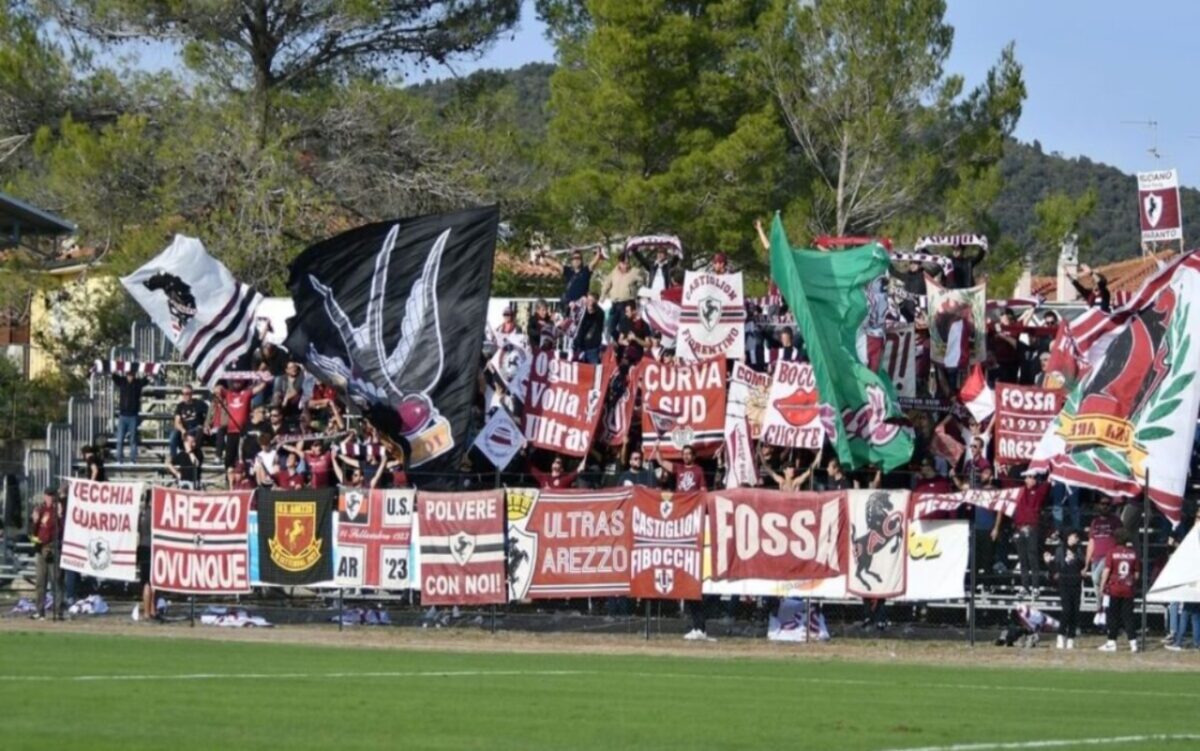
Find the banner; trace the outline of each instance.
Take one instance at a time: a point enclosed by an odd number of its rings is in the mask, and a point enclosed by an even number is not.
[[[497,469],[504,470],[525,444],[525,439],[512,417],[504,407],[493,408],[492,413],[474,441],[474,445]]]
[[[508,342],[499,347],[488,362],[488,367],[503,385],[506,391],[517,399],[523,400],[527,391],[528,379],[533,357],[529,349]]]
[[[986,285],[960,289],[944,288],[930,277],[926,276],[931,357],[932,362],[946,367],[955,368],[986,361]]]
[[[477,388],[499,213],[495,206],[446,214],[394,220],[361,226],[309,247],[290,264],[288,286],[297,312],[288,322],[287,351],[323,382],[337,386],[366,416],[384,438],[402,448],[409,468],[424,467],[429,473],[421,487],[451,484],[466,445]]]
[[[995,462],[999,465],[1023,464],[1032,460],[1037,445],[1061,409],[1063,401],[1061,390],[1027,386],[996,382],[996,415],[993,423],[995,434]]]
[[[259,550],[259,576],[264,583],[288,586],[330,583],[333,578],[333,512],[337,494],[336,488],[323,489],[259,491],[257,499]]]
[[[1050,478],[1070,485],[1092,488],[1111,495],[1130,497],[1139,495],[1148,481],[1149,497],[1171,522],[1178,522],[1185,490],[1200,401],[1200,382],[1196,378],[1200,345],[1193,346],[1192,334],[1200,329],[1200,251],[1193,251],[1175,259],[1153,275],[1127,304],[1107,314],[1093,314],[1071,331],[1076,347],[1087,364],[1080,381],[1067,393],[1063,408],[1039,442],[1030,467],[1049,470]]]
[[[1154,581],[1146,597],[1147,601],[1171,603],[1175,602],[1200,603],[1200,525],[1195,525],[1171,555],[1162,571]]]
[[[253,491],[236,491],[207,493],[169,488],[154,487],[152,497],[152,520],[151,582],[153,589],[186,594],[245,594],[251,590],[248,532],[248,517]]]
[[[644,450],[649,457],[657,445],[662,458],[673,459],[680,457],[682,448],[691,444],[699,458],[713,457],[722,444],[726,407],[725,360],[714,359],[694,364],[668,364],[646,361],[639,366],[643,404],[642,430]]]
[[[905,545],[909,496],[908,491],[868,490],[847,491],[847,505],[850,522],[849,552],[850,570],[847,574],[847,591],[861,597],[894,597],[904,593],[906,585],[906,561]]]
[[[969,520],[913,520],[909,522],[905,551],[907,556],[907,586],[900,600],[907,601],[933,601],[964,598],[966,594],[964,583],[969,564],[971,525]]]
[[[1182,240],[1182,228],[1178,173],[1176,169],[1137,173],[1140,225],[1142,242]]]
[[[556,359],[552,353],[540,351],[534,355],[526,393],[523,422],[525,439],[534,447],[574,457],[584,457],[588,452],[599,420],[612,371],[612,361],[606,357],[604,364],[595,365]]]
[[[254,334],[253,326],[256,310],[263,297],[247,285],[237,282],[226,267],[208,254],[200,240],[177,234],[168,248],[128,276],[120,279],[121,283],[193,368],[198,379],[207,386],[212,385],[252,347]]]
[[[337,535],[337,563],[335,581],[338,586],[403,590],[413,588],[412,564],[413,524],[415,508],[415,491],[410,489],[370,490],[344,487],[339,489],[339,505]]]
[[[630,588],[630,532],[628,523],[631,494],[627,489],[604,491],[552,491],[528,489],[509,489],[507,497],[508,541],[508,573],[511,600],[628,595]]]
[[[861,359],[860,350],[869,352],[870,344],[864,324],[868,321],[868,289],[887,274],[891,266],[886,248],[876,243],[831,253],[790,248],[780,217],[776,215],[771,229],[770,252],[772,275],[795,317],[813,368],[821,400],[832,406],[832,425],[827,431],[842,464],[849,469],[872,465],[890,471],[909,462],[913,447],[913,430],[898,423],[902,415],[892,383],[873,371]]]
[[[598,443],[614,448],[624,445],[628,438],[633,421],[634,408],[640,377],[638,366],[615,369],[605,396],[605,402],[601,422],[597,429],[596,439]],[[609,352],[604,356],[609,358]]]
[[[760,579],[781,580],[835,578],[845,573],[848,532],[844,493],[788,493],[777,491],[738,489],[708,493],[708,542],[711,558],[711,578],[715,580]]]
[[[816,381],[811,364],[777,361],[774,365],[770,389],[764,414],[761,439],[764,443],[787,448],[820,449],[825,439],[826,426],[833,427],[832,407],[819,401]]]
[[[418,497],[420,540],[421,599],[422,605],[471,605],[498,604],[506,601],[505,574],[504,500],[502,489],[475,492],[441,493],[421,492]]]
[[[69,479],[67,504],[60,558],[63,569],[102,579],[134,582],[138,580],[136,563],[139,513],[145,485],[141,483],[97,482],[79,479]]]
[[[917,364],[918,344],[914,325],[890,328],[886,330],[882,365],[883,369],[893,386],[898,397],[902,399],[915,399],[917,395]]]
[[[685,276],[676,351],[679,359],[686,362],[702,361],[716,358],[745,359],[744,345],[746,320],[741,273],[721,274],[688,271]]]
[[[630,595],[637,598],[698,600],[701,596],[705,498],[704,493],[675,493],[635,487],[631,507],[632,548],[631,552]]]
[[[759,373],[739,361],[734,361],[729,377],[724,433],[726,472],[726,487],[753,486],[757,483],[757,471],[753,454],[752,441],[759,439],[771,381],[770,374]]]
[[[910,515],[912,519],[945,518],[958,512],[960,506],[965,505],[977,507],[1011,518],[1015,512],[1017,498],[1022,486],[1008,488],[967,490],[954,493],[912,493],[912,511]]]

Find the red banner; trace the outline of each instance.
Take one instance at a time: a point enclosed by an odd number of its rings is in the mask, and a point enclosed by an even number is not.
[[[1022,464],[1030,461],[1039,442],[1062,408],[1063,399],[1061,391],[1032,386],[1023,386],[999,382],[996,385],[996,415],[994,421],[995,439],[995,461],[999,465]]]
[[[635,598],[700,600],[702,581],[702,551],[704,528],[705,493],[673,493],[638,487],[634,489],[631,514],[632,548],[630,595]]]
[[[399,590],[412,588],[410,561],[413,516],[415,511],[415,491],[411,489],[366,490],[357,488],[341,488],[338,514],[336,583],[343,587],[366,587]]]
[[[844,574],[848,535],[845,493],[789,493],[774,491],[740,489],[708,493],[708,521],[712,580],[758,579],[777,580],[823,579]]]
[[[421,601],[423,605],[498,604],[506,601],[505,579],[504,502],[502,489],[477,492],[447,493],[420,492],[418,496],[421,561]]]
[[[602,411],[612,373],[611,360],[605,359],[605,365],[593,365],[556,359],[549,353],[543,351],[535,354],[531,366],[525,395],[523,429],[526,439],[535,447],[575,457],[582,457],[588,452]]]
[[[648,454],[657,446],[662,457],[669,459],[679,458],[683,446],[691,445],[699,457],[712,457],[723,443],[726,406],[725,377],[725,362],[723,358],[688,365],[645,362],[639,367],[643,402],[643,446]]]
[[[631,493],[626,489],[599,491],[548,491],[529,489],[509,489],[507,499],[508,537],[508,573],[512,600],[628,595],[630,589],[630,538],[628,522]]]
[[[152,499],[151,585],[156,589],[187,594],[237,594],[250,592],[248,526],[251,491],[209,493],[154,487]]]

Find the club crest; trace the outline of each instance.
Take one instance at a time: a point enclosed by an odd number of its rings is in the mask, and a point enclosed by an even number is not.
[[[465,566],[472,556],[476,546],[476,537],[464,531],[460,531],[450,537],[450,554],[460,566]]]

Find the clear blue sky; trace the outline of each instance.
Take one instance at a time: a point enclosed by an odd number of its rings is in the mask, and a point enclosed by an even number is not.
[[[968,88],[979,83],[1008,41],[1015,41],[1018,60],[1024,65],[1028,95],[1015,136],[1024,141],[1039,140],[1046,151],[1057,151],[1066,156],[1083,155],[1129,172],[1160,167],[1179,167],[1183,183],[1200,187],[1200,98],[1191,82],[1193,71],[1200,70],[1200,2],[1179,0],[949,0],[948,22],[956,29],[953,51],[946,71],[966,75]],[[426,72],[412,72],[411,81],[462,75],[480,68],[510,68],[537,61],[552,61],[554,52],[533,12],[532,1],[526,0],[520,27],[494,44],[480,60],[460,60],[451,69],[436,67]],[[143,66],[160,67],[172,64],[170,51],[150,47],[143,52]],[[1163,157],[1157,163],[1147,151],[1154,139],[1149,126],[1122,124],[1122,120],[1158,120],[1158,148]]]

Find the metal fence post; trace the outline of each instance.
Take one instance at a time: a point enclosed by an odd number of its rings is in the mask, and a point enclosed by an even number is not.
[[[968,626],[969,644],[974,648],[976,641],[976,596],[977,582],[976,543],[973,519],[969,524],[968,554],[969,568],[969,588],[970,586],[968,605]]]

